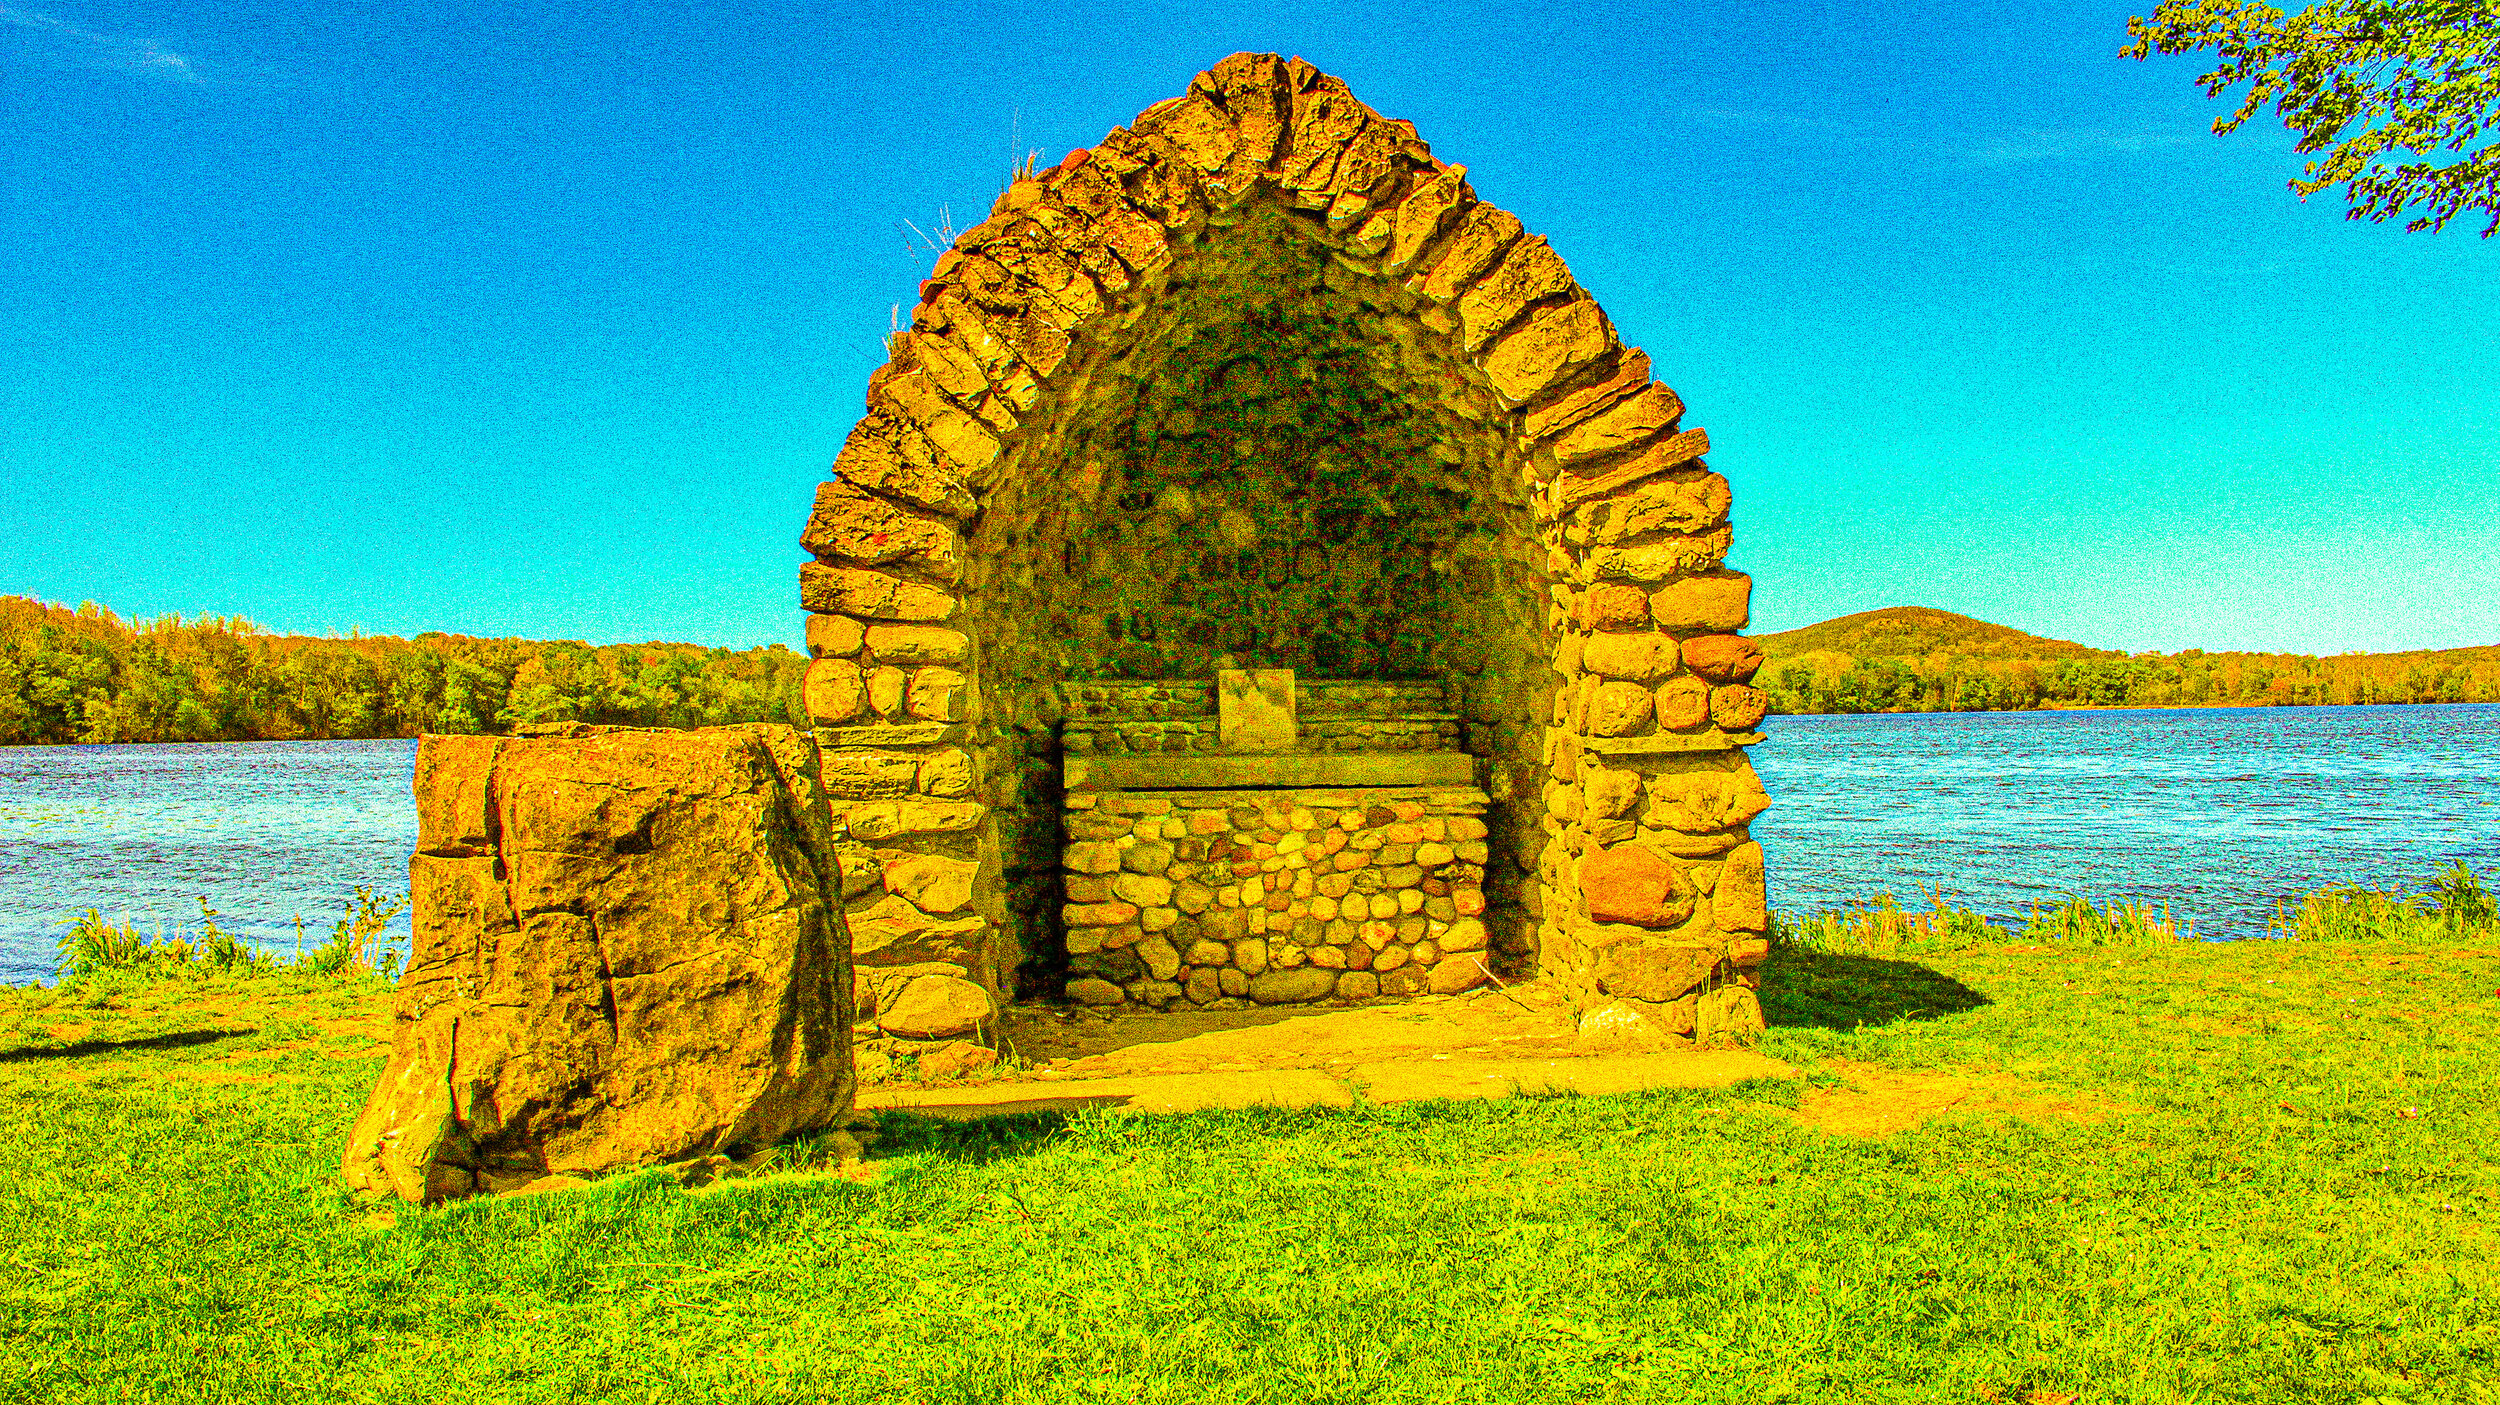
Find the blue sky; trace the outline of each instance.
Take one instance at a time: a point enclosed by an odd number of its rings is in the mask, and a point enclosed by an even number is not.
[[[102,602],[127,615],[240,611],[275,629],[795,644],[797,539],[811,495],[858,410],[892,313],[933,258],[907,249],[902,224],[977,223],[1021,147],[1055,161],[1240,49],[1302,54],[1423,136],[1553,244],[1687,404],[1736,488],[1737,567],[1755,574],[1757,633],[1890,604],[1927,604],[2109,648],[2378,649],[2500,643],[2500,244],[2463,219],[2435,237],[2344,219],[2340,192],[2296,201],[2291,137],[2268,116],[2218,140],[2198,58],[2119,60],[2130,7],[1705,2],[1678,6],[1259,4],[386,5],[8,0],[0,13],[10,278],[0,504],[0,592]]]

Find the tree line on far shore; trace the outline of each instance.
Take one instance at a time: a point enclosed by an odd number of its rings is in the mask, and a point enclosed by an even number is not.
[[[2129,655],[2036,636],[1941,611],[1898,606],[1761,638],[1767,661],[1755,680],[1770,696],[1772,712],[1790,714],[2018,710],[2066,707],[2160,707],[2500,702],[2500,647],[2327,656],[2195,650]]]
[[[0,595],[0,745],[407,737],[423,733],[500,733],[522,723],[564,721],[679,727],[776,720],[806,726],[802,690],[806,655],[778,645],[742,650],[669,643],[606,645],[445,635],[326,638],[273,634],[240,617],[172,617],[129,623],[91,602],[76,608]],[[2044,708],[2500,702],[2500,647],[2325,657],[2254,653],[2123,654],[2035,636],[1932,609],[1894,607],[1761,638],[1767,660],[1756,679],[1778,714],[2019,710]]]
[[[127,623],[91,602],[72,609],[22,597],[0,595],[0,744],[220,741],[408,737],[421,733],[501,733],[520,723],[559,721],[685,727],[756,721],[804,722],[801,685],[807,658],[781,645],[742,650],[669,643],[591,646],[579,642],[476,638],[428,631],[409,640],[389,636],[322,638],[273,634],[238,616],[171,617]]]

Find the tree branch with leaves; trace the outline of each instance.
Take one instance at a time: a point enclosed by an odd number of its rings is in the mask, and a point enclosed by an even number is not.
[[[2216,135],[2229,134],[2270,101],[2288,128],[2299,134],[2298,154],[2327,153],[2288,184],[2301,198],[2343,182],[2351,205],[2346,218],[2382,221],[2412,211],[2407,232],[2434,231],[2467,209],[2492,215],[2483,237],[2500,230],[2500,144],[2492,134],[2500,113],[2500,0],[2329,0],[2288,16],[2272,6],[2238,0],[2163,0],[2150,19],[2131,17],[2126,28],[2135,42],[2120,54],[2135,59],[2213,49],[2221,65],[2198,79],[2208,96],[2217,97],[2245,82],[2251,85],[2236,113],[2213,123]],[[2461,153],[2443,164],[2425,158],[2434,154]]]

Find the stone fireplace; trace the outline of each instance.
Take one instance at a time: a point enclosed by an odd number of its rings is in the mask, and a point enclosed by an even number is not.
[[[1066,999],[1118,1009],[1407,997],[1538,978],[1675,1032],[1747,1020],[1764,929],[1761,853],[1745,826],[1767,803],[1744,755],[1764,712],[1745,626],[1749,580],[1727,569],[1729,489],[1702,461],[1708,442],[1543,240],[1473,195],[1465,174],[1303,61],[1243,54],[1006,195],[940,259],[815,504],[800,581],[812,661],[806,691],[834,816],[855,959],[867,973],[960,975],[1000,999]]]
[[[1243,997],[1264,1004],[1460,993],[1494,979],[1485,901],[1489,802],[1440,685],[1350,680],[1301,685],[1290,669],[1219,670],[1212,689],[1181,683],[1063,685],[1060,938],[1067,996],[1086,1005],[1206,1006]]]

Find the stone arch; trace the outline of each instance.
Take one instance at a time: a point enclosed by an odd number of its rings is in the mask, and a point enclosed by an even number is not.
[[[1744,627],[1750,580],[1727,569],[1729,489],[1702,461],[1709,444],[1544,240],[1472,194],[1465,173],[1300,59],[1239,53],[1055,168],[1018,181],[939,261],[815,504],[800,581],[812,662],[806,691],[845,848],[846,893],[860,966],[900,975],[952,965],[1002,999],[1057,970],[1061,783],[1082,685],[1207,678],[1213,668],[1279,668],[1392,688],[1438,686],[1490,803],[1481,880],[1497,975],[1549,977],[1583,1010],[1607,1003],[1678,1033],[1757,1020],[1750,989],[1765,947],[1761,852],[1745,826],[1767,803],[1742,752],[1764,712]]]

